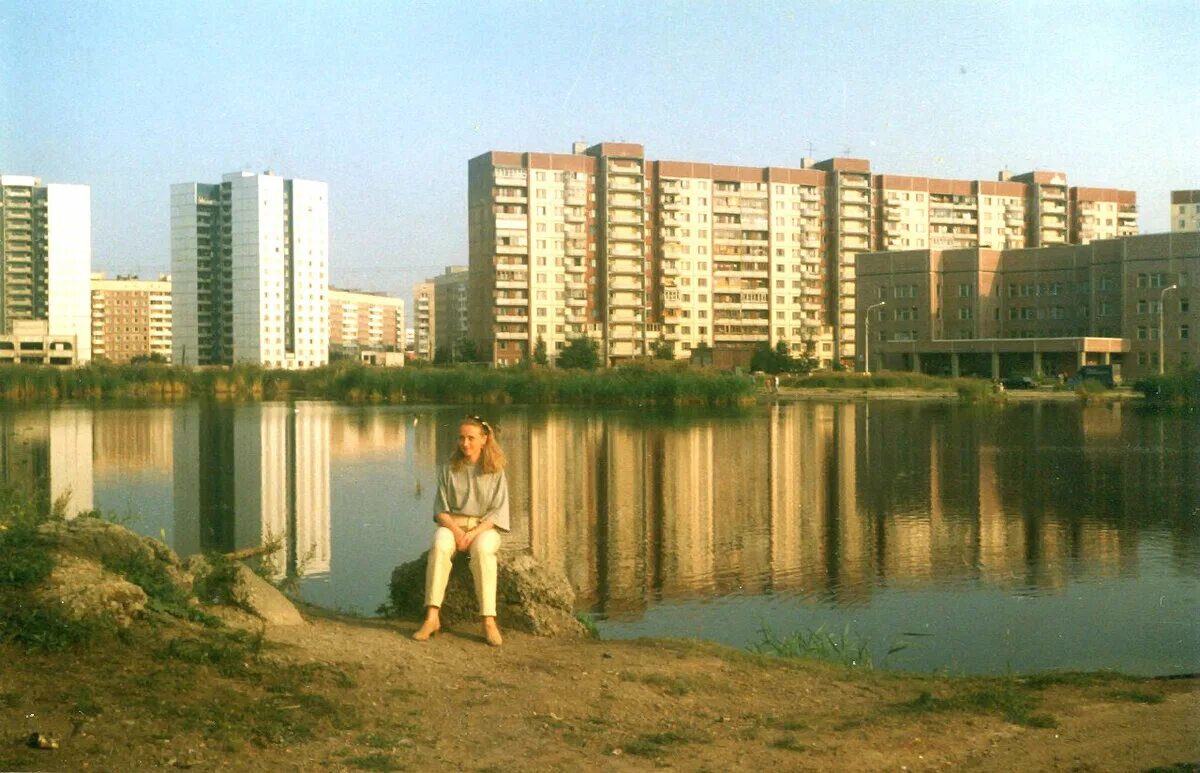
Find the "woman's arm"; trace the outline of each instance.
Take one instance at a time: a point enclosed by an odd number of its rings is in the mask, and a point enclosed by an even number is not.
[[[488,508],[481,519],[481,524],[486,523],[503,531],[509,531],[509,499],[506,473],[502,470],[498,474],[498,479],[495,485]]]

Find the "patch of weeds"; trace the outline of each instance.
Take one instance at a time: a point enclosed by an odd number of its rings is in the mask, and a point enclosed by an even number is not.
[[[790,720],[780,719],[773,717],[768,717],[764,723],[767,726],[772,728],[792,732],[810,729],[808,723],[800,720]]]
[[[1158,766],[1148,769],[1145,773],[1200,773],[1200,762],[1188,763],[1181,762],[1165,766]]]
[[[661,689],[667,694],[677,697],[681,697],[694,691],[695,687],[694,683],[687,679],[660,674],[648,674],[641,677],[640,681],[647,685]]]
[[[386,734],[375,732],[371,732],[363,735],[358,738],[357,743],[375,749],[390,749],[396,746],[398,742],[398,738]]]
[[[406,769],[390,755],[382,754],[371,754],[367,755],[345,758],[344,763],[358,770],[385,771],[394,771]]]
[[[856,718],[843,721],[834,725],[832,729],[835,731],[841,732],[856,729],[861,727],[865,724],[865,720],[861,718]]]
[[[684,736],[672,731],[643,735],[626,744],[622,747],[625,753],[640,756],[655,756],[661,753],[668,747],[688,743],[689,739]]]
[[[808,751],[808,747],[799,741],[793,736],[782,736],[769,743],[770,748],[785,750],[795,752],[804,752]]]
[[[849,668],[872,669],[874,665],[869,640],[852,632],[848,625],[839,634],[828,630],[822,625],[815,629],[800,629],[785,637],[778,637],[765,623],[760,626],[760,640],[749,645],[748,649],[757,654],[785,658],[797,658],[812,659],[839,664]],[[906,644],[894,644],[887,652],[885,658],[906,648]]]
[[[95,699],[94,691],[89,686],[81,686],[71,698],[73,705],[73,713],[77,714],[84,717],[95,717],[103,714],[103,709]]]
[[[965,711],[987,714],[998,714],[1010,723],[1028,727],[1043,728],[1055,727],[1057,723],[1052,715],[1032,713],[1038,702],[1035,696],[1017,690],[1010,683],[984,688],[944,698],[935,696],[924,690],[913,700],[894,706],[893,710],[903,713],[936,713],[954,711]]]
[[[1083,673],[1079,672],[1048,672],[1019,678],[1019,683],[1032,689],[1044,689],[1054,686],[1089,687],[1116,679],[1127,678],[1116,674]]]
[[[343,689],[353,689],[358,687],[357,681],[342,669],[333,669],[333,681],[336,686]]]
[[[594,619],[591,615],[580,613],[575,613],[575,617],[583,627],[588,637],[592,639],[600,639],[600,634]]]
[[[1140,690],[1117,690],[1109,693],[1109,696],[1115,699],[1146,704],[1159,704],[1165,701],[1164,696],[1158,693],[1154,693]]]
[[[0,692],[0,707],[9,708],[14,708],[19,705],[20,699],[16,693],[8,692]]]

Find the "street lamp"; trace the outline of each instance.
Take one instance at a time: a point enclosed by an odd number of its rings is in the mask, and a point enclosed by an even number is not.
[[[869,329],[870,314],[873,309],[887,305],[885,301],[881,301],[868,307],[865,313],[864,324],[864,371],[866,375],[870,375],[869,347],[870,337]]]
[[[1158,371],[1159,375],[1163,375],[1165,371],[1164,350],[1164,332],[1165,294],[1169,291],[1177,289],[1177,284],[1172,284],[1162,290],[1160,294],[1159,329],[1159,354]]]

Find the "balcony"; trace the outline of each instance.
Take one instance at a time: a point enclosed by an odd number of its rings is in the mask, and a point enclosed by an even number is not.
[[[517,306],[527,307],[529,303],[528,297],[510,297],[498,296],[494,298],[494,304],[498,306],[510,307]]]
[[[842,188],[865,189],[869,188],[869,180],[868,176],[860,174],[850,174],[842,173],[839,177],[839,184]],[[842,200],[846,200],[844,196]]]
[[[642,179],[623,176],[609,175],[607,186],[610,191],[635,191],[640,192],[642,189]]]
[[[512,255],[524,255],[528,253],[529,249],[528,244],[515,244],[500,242],[495,243],[495,251],[497,254]]]
[[[621,274],[643,276],[644,272],[641,263],[628,260],[610,260],[608,267],[608,274],[613,275]]]

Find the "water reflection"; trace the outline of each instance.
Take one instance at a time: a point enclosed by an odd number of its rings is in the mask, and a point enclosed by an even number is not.
[[[577,591],[580,605],[613,622],[642,620],[664,604],[729,597],[785,597],[841,609],[867,609],[882,595],[928,591],[1056,595],[1072,583],[1119,577],[1142,583],[1195,579],[1200,562],[1198,419],[1145,413],[1117,404],[1093,406],[1030,404],[997,410],[924,403],[778,405],[750,415],[674,419],[635,414],[511,409],[495,413],[510,460],[514,530],[505,543],[563,571]],[[74,509],[89,509],[120,491],[146,520],[136,526],[152,536],[164,536],[178,552],[231,551],[277,540],[274,564],[279,574],[324,581],[319,602],[371,611],[382,599],[390,566],[421,554],[428,541],[436,464],[451,452],[459,409],[353,408],[316,403],[192,404],[169,408],[0,411],[0,470],[6,480],[35,482],[46,499],[70,492]],[[1096,617],[1125,602],[1114,598],[1087,609]]]

